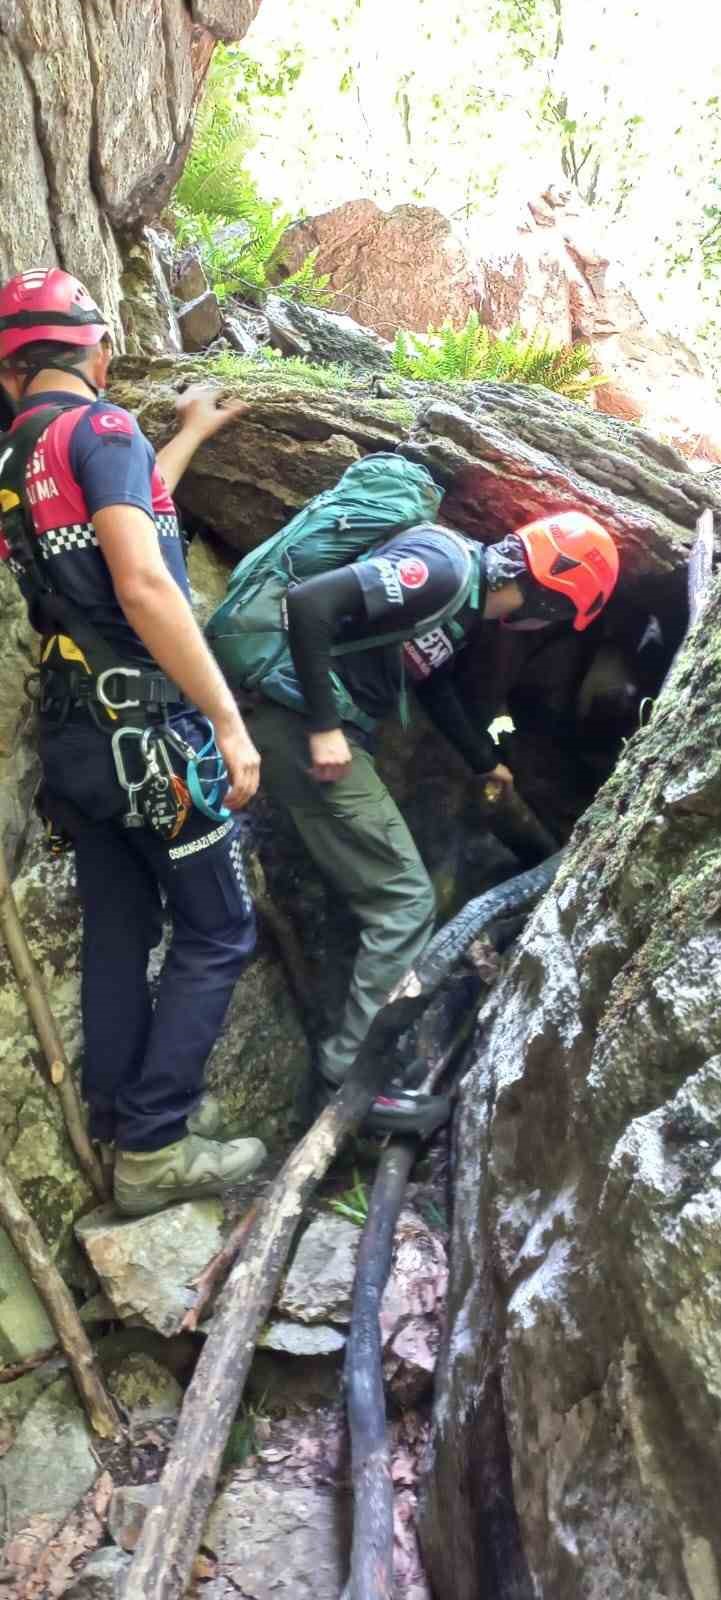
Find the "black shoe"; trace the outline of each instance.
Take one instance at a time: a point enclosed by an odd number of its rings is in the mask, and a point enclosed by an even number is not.
[[[415,1135],[427,1140],[449,1120],[452,1108],[450,1097],[443,1095],[434,1095],[413,1090],[392,1088],[388,1093],[377,1096],[363,1124],[364,1131],[376,1133],[391,1133]]]
[[[449,1096],[430,1094],[391,1085],[387,1092],[376,1097],[362,1124],[363,1133],[414,1135],[427,1139],[450,1118],[452,1106]],[[319,1077],[317,1092],[317,1102],[318,1111],[322,1110],[341,1086]]]

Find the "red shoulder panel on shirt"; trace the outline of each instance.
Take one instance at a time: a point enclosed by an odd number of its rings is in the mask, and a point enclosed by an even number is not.
[[[93,411],[90,416],[90,425],[96,433],[106,436],[113,434],[132,435],[134,430],[133,420],[130,416],[120,411],[112,410],[105,411]]]

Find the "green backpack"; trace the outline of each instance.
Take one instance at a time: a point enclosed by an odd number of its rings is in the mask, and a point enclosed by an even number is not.
[[[367,456],[349,467],[335,487],[316,496],[281,531],[244,557],[232,573],[226,597],[206,624],[208,642],[233,689],[258,690],[271,699],[302,712],[305,705],[291,657],[285,620],[285,597],[289,586],[366,557],[394,534],[434,520],[443,494],[425,468],[392,453]],[[469,548],[468,579],[459,595],[437,618],[425,620],[417,631],[422,635],[461,608],[477,584],[476,566]],[[357,708],[335,673],[332,681],[340,717],[370,728],[371,720]],[[412,636],[405,631],[334,646],[333,655],[402,641]]]

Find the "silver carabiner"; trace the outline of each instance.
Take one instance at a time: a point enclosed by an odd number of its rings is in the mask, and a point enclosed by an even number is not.
[[[145,776],[138,782],[131,781],[127,773],[122,748],[123,737],[132,737],[138,740],[139,745],[145,730],[138,728],[125,726],[115,731],[111,740],[112,754],[117,778],[120,785],[128,795],[129,809],[122,821],[126,827],[134,827],[143,826],[143,819],[137,803],[137,794],[144,787]]]
[[[96,692],[97,698],[106,709],[115,712],[122,710],[135,708],[140,705],[139,699],[132,699],[128,698],[117,701],[111,699],[105,689],[105,680],[121,674],[127,678],[141,678],[141,670],[128,667],[116,667],[107,669],[98,675],[96,682]]]

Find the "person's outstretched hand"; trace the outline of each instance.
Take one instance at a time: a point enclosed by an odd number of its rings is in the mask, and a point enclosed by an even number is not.
[[[191,428],[199,442],[210,437],[229,423],[252,410],[249,403],[243,400],[223,401],[219,399],[220,391],[215,385],[199,382],[189,386],[176,400],[176,411],[182,428]]]

